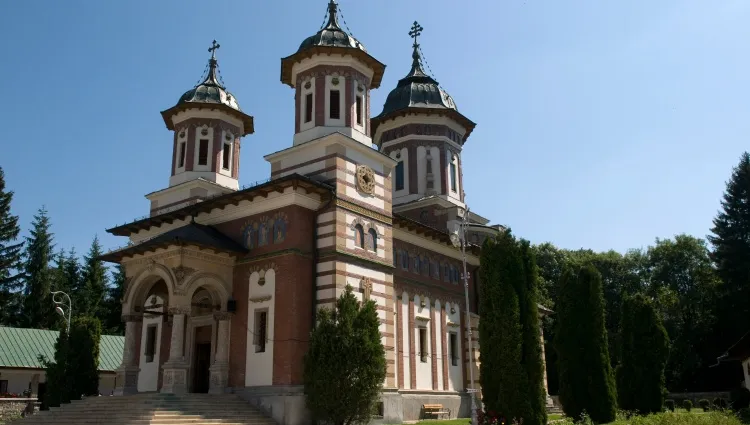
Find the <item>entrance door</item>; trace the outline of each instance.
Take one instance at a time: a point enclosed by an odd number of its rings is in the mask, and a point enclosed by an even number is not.
[[[205,393],[209,392],[210,374],[209,370],[211,358],[211,338],[212,326],[201,326],[195,328],[195,347],[193,355],[193,392],[198,393]]]

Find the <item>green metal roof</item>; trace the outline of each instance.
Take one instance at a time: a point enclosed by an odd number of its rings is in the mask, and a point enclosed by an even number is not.
[[[39,354],[50,360],[54,360],[54,346],[59,335],[59,331],[5,327],[0,326],[0,367],[7,368],[31,368],[40,369],[44,367],[38,360]],[[125,340],[124,336],[102,335],[100,342],[99,371],[113,372],[121,365]]]

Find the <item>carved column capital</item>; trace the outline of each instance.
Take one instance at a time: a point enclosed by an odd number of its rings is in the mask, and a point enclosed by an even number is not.
[[[234,314],[225,311],[222,311],[218,312],[214,312],[213,315],[214,319],[220,321],[226,321],[230,320],[233,315]]]
[[[121,316],[121,320],[126,323],[129,322],[142,322],[143,318],[143,314],[126,314],[128,315],[123,315]]]
[[[189,315],[191,312],[191,308],[188,306],[170,306],[168,309],[168,313],[171,315],[176,315],[180,314]]]

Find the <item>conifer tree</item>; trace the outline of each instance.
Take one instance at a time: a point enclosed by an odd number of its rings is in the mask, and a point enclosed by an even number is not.
[[[317,323],[311,334],[308,351],[304,359],[304,388],[307,406],[314,420],[336,425],[351,425],[369,422],[380,397],[380,391],[386,376],[386,366],[385,353],[379,328],[380,324],[374,300],[360,303],[352,292],[351,286],[347,286],[344,292],[337,301],[334,309],[323,308],[317,312]]]
[[[50,231],[50,223],[47,211],[43,206],[34,217],[32,225],[31,236],[26,238],[26,245],[23,268],[25,281],[24,292],[22,325],[26,327],[44,329],[50,329],[56,327],[58,319],[50,294],[54,278],[54,272],[50,265],[53,255],[53,235]]]
[[[106,318],[102,328],[110,335],[122,335],[124,332],[124,324],[121,318],[122,308],[121,301],[124,291],[124,286],[126,278],[123,266],[118,264],[113,271],[111,281],[112,283],[108,289],[108,295],[106,301]]]
[[[665,380],[665,369],[669,353],[669,340],[661,319],[650,300],[643,295],[638,294],[634,296],[627,296],[623,301],[621,325],[622,350],[616,376],[619,405],[621,409],[643,414],[662,412],[666,393]]]
[[[483,318],[479,321],[479,338],[481,347],[480,378],[484,406],[487,411],[495,412],[509,420],[521,418],[531,410],[531,403],[528,397],[528,379],[522,363],[523,351],[523,341],[519,300],[517,289],[525,285],[525,277],[522,260],[515,238],[507,230],[494,239],[486,240],[481,253],[480,284],[480,309]]]
[[[616,390],[609,357],[607,337],[604,320],[604,303],[602,290],[601,275],[591,264],[582,267],[575,265],[564,273],[561,279],[557,305],[558,325],[555,344],[558,356],[558,366],[560,386],[559,394],[565,415],[578,419],[585,411],[595,423],[607,423],[615,420],[616,402]]]
[[[525,425],[547,425],[546,400],[547,396],[544,383],[544,363],[542,357],[542,336],[540,332],[541,321],[540,321],[538,304],[539,282],[535,256],[529,242],[525,240],[520,240],[520,251],[525,275],[524,284],[518,289],[520,305],[520,318],[522,330],[523,344],[522,363],[528,378],[528,399],[530,403],[530,411],[523,416]]]
[[[102,319],[106,318],[105,307],[105,297],[107,293],[107,268],[99,258],[103,253],[98,239],[95,235],[89,251],[84,260],[84,269],[82,273],[82,279],[83,287],[79,294],[78,310],[81,314],[88,315]]]
[[[713,221],[712,235],[707,238],[713,246],[712,258],[723,284],[719,287],[718,326],[725,339],[725,346],[736,342],[747,330],[747,319],[750,315],[750,264],[750,197],[750,153],[744,151],[727,184],[721,204],[722,208]]]
[[[18,224],[18,217],[11,214],[11,204],[13,197],[13,191],[6,190],[3,170],[0,166],[0,325],[14,325],[20,314],[20,298],[18,292],[22,285],[22,276],[19,272],[21,268],[23,242],[16,242],[20,232],[20,228]]]
[[[69,338],[65,327],[62,327],[58,338],[55,345],[54,361],[51,361],[40,354],[39,359],[46,369],[46,391],[42,406],[45,411],[49,407],[57,407],[64,403],[69,403],[71,398],[71,391],[68,370]]]
[[[97,395],[99,380],[98,372],[101,331],[100,321],[96,317],[80,316],[73,320],[69,337],[70,347],[67,359],[67,378],[70,384],[71,399],[76,400],[83,396]]]

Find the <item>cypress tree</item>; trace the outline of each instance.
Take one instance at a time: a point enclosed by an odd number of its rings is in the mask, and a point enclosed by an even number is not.
[[[11,215],[11,204],[14,192],[6,190],[3,170],[0,166],[0,325],[15,325],[19,315],[21,306],[18,291],[22,286],[22,275],[18,273],[21,268],[23,242],[16,242],[20,232],[20,227],[18,223],[18,216]]]
[[[46,392],[42,401],[42,409],[46,410],[50,407],[59,407],[62,403],[70,403],[71,391],[68,370],[68,356],[70,347],[68,335],[66,329],[63,327],[55,344],[54,361],[50,361],[43,356],[39,356],[40,362],[45,366],[46,372]]]
[[[103,253],[98,239],[95,235],[89,251],[84,260],[84,269],[82,275],[83,289],[79,295],[78,311],[82,314],[88,315],[105,320],[107,315],[105,311],[105,297],[107,293],[107,268],[99,258]]]
[[[738,340],[746,331],[747,317],[750,317],[750,286],[748,282],[750,275],[750,207],[750,154],[744,151],[727,184],[721,204],[722,208],[713,221],[712,235],[707,236],[713,247],[712,259],[723,284],[719,288],[718,327],[726,340],[723,345],[727,346]]]
[[[479,323],[479,336],[481,348],[480,377],[484,407],[490,412],[494,412],[510,420],[521,418],[530,413],[531,403],[528,397],[528,377],[522,364],[523,352],[523,339],[520,312],[520,304],[517,289],[525,285],[525,275],[523,269],[523,262],[515,238],[507,231],[493,239],[486,240],[481,253],[480,284],[480,309],[483,318]]]
[[[621,330],[622,343],[621,362],[617,369],[617,389],[620,408],[642,414],[662,412],[666,394],[665,379],[665,369],[669,353],[669,340],[661,319],[651,301],[642,294],[623,299]]]
[[[520,314],[523,342],[522,362],[528,378],[528,399],[530,403],[530,411],[523,416],[525,425],[547,425],[546,400],[547,396],[544,384],[544,363],[542,357],[542,336],[540,332],[541,324],[538,307],[538,291],[539,281],[535,257],[529,242],[525,240],[520,240],[520,251],[525,275],[524,284],[519,289]]]
[[[99,347],[101,335],[101,323],[96,317],[81,316],[73,319],[69,338],[70,346],[67,361],[67,378],[70,383],[71,399],[77,400],[82,396],[98,395],[99,376],[98,375]]]
[[[386,374],[385,352],[379,328],[380,322],[374,300],[360,303],[353,293],[351,286],[347,286],[345,291],[337,301],[335,309],[322,308],[317,312],[317,323],[311,334],[308,350],[304,360],[304,388],[307,406],[315,420],[337,425],[349,425],[369,422],[375,409]]]
[[[600,273],[591,264],[581,267],[576,265],[566,271],[561,279],[557,304],[558,328],[555,335],[560,385],[560,398],[565,414],[570,417],[579,418],[585,411],[596,423],[606,423],[614,420],[616,411],[616,396],[615,385],[609,358],[607,337],[604,320],[604,303]]]
[[[34,217],[32,225],[31,236],[26,238],[26,247],[23,267],[25,280],[22,323],[23,327],[50,329],[56,326],[58,322],[58,317],[54,310],[55,308],[50,295],[53,286],[54,272],[49,263],[53,258],[53,236],[50,230],[50,221],[46,210],[43,206]]]

